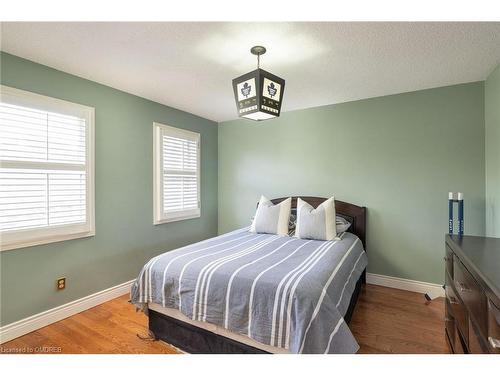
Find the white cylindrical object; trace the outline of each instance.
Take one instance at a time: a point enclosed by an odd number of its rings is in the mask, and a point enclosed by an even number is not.
[[[453,200],[454,199],[453,195],[454,197],[454,193],[453,192],[449,192],[449,200]]]
[[[458,198],[456,199],[460,200],[463,200],[463,193],[459,192],[458,193]]]

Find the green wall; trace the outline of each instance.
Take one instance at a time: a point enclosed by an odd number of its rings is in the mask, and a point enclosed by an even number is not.
[[[335,196],[340,200],[366,206],[368,210],[367,232],[368,272],[436,283],[443,283],[443,269],[444,235],[447,230],[447,197],[449,191],[460,191],[465,193],[465,229],[468,234],[484,234],[485,223],[484,116],[484,88],[482,82],[478,82],[283,113],[280,118],[258,123],[246,119],[219,123],[219,233],[249,224],[261,193],[270,198],[293,195]]]
[[[496,213],[500,212],[499,192],[499,68],[483,83],[466,84],[284,113],[278,119],[257,123],[245,119],[216,124],[208,120],[1,52],[0,57],[0,80],[2,84],[94,107],[96,111],[96,233],[95,237],[0,252],[0,324],[4,325],[129,280],[135,277],[146,260],[159,253],[249,224],[260,194],[275,197],[293,195],[331,196],[368,207],[368,237],[369,272],[437,283],[443,282],[443,235],[447,230],[447,192],[461,190],[466,196],[466,233],[482,235],[485,230],[485,192],[496,192]],[[202,141],[202,218],[152,226],[152,125],[154,121],[200,132]],[[55,278],[67,276],[67,289],[61,292],[55,292]],[[485,109],[486,113],[486,158],[488,187],[485,187]],[[493,225],[491,207],[487,225]]]
[[[1,284],[0,288],[1,326],[9,323],[135,278],[146,260],[164,251],[213,236],[217,233],[217,123],[156,103],[7,54],[1,53],[1,84],[94,107],[96,119],[95,149],[96,233],[94,237],[1,252],[0,256]],[[201,185],[202,213],[201,218],[153,226],[152,169],[152,125],[156,121],[201,133]],[[65,291],[55,292],[55,279],[60,276],[67,276],[67,286]]]
[[[500,65],[498,65],[485,82],[485,124],[486,142],[485,149],[486,171],[486,235],[493,237],[500,237]]]

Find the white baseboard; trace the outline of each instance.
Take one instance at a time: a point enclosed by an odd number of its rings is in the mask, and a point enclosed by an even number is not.
[[[441,297],[445,297],[445,292],[441,285],[425,282],[406,279],[382,275],[377,274],[367,273],[367,283],[381,286],[404,290],[420,293],[432,293],[432,295]]]
[[[130,287],[134,280],[132,280],[104,290],[82,298],[51,309],[4,326],[0,327],[0,344],[11,340],[71,316],[123,295],[130,292]]]

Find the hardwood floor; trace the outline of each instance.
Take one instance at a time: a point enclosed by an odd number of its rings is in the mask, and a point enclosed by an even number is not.
[[[438,298],[427,305],[422,294],[372,285],[368,285],[361,292],[353,316],[350,327],[360,346],[359,353],[417,353],[421,354],[438,353],[450,353],[444,329],[444,298]]]
[[[360,346],[360,353],[449,353],[444,331],[444,300],[440,298],[426,306],[423,295],[415,293],[371,285],[367,285],[362,289],[350,327]],[[135,312],[135,308],[127,302],[128,294],[13,340],[0,346],[0,353],[51,351],[57,353],[157,353],[172,354],[179,353],[175,348],[160,341],[147,341],[137,337],[147,335],[147,318],[144,314]]]
[[[147,326],[148,320],[143,313],[135,312],[135,307],[128,302],[129,296],[125,295],[30,333],[1,345],[0,353],[6,353],[13,349],[28,349],[28,352],[34,352],[39,348],[60,348],[60,352],[68,354],[79,353],[97,354],[102,353],[157,353],[174,354],[178,352],[175,348],[160,341],[149,341],[140,339],[137,335],[146,337],[148,332]]]

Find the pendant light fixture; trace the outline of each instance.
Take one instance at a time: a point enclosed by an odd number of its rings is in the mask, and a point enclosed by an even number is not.
[[[258,121],[279,117],[280,113],[285,84],[285,80],[266,71],[260,68],[260,56],[266,52],[266,48],[262,46],[255,46],[251,48],[250,52],[257,56],[257,69],[232,80],[236,104],[239,117],[245,118]]]

